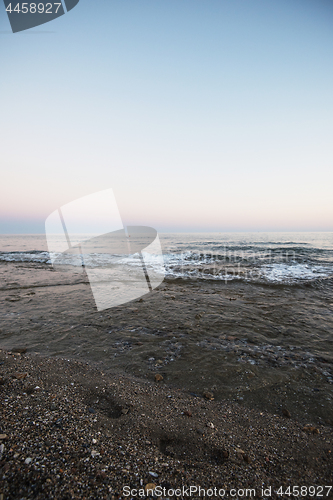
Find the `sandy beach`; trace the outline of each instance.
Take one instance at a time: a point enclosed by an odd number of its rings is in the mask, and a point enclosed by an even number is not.
[[[137,493],[159,486],[165,488],[163,498],[170,498],[170,493],[178,488],[198,487],[225,491],[225,498],[241,498],[246,489],[258,498],[293,498],[275,493],[281,487],[285,490],[290,486],[315,486],[315,498],[323,491],[326,498],[333,498],[332,492],[318,488],[332,484],[332,456],[333,436],[331,427],[303,423],[288,416],[250,409],[227,401],[215,401],[211,393],[195,396],[167,386],[163,380],[142,380],[121,374],[112,376],[79,362],[0,351],[1,430],[1,474],[0,493],[2,499],[103,499],[136,498],[135,494],[127,495],[129,489]],[[200,498],[196,493],[191,498]]]

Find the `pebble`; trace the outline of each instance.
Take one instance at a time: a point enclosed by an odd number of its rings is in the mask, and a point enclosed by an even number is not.
[[[315,426],[306,425],[303,429],[304,432],[315,434],[319,434],[320,433],[318,428],[314,427]]]
[[[282,413],[285,417],[290,418],[291,418],[291,415],[289,411],[285,408],[283,408],[282,411]]]
[[[207,423],[207,427],[211,428],[212,429],[216,428],[215,427],[213,423],[212,422],[208,422],[210,423]]]
[[[214,400],[214,394],[211,392],[207,391],[203,393],[203,397],[209,400]]]
[[[89,413],[93,413],[92,414],[96,413],[95,409],[94,408],[90,408],[88,409]]]
[[[32,462],[32,458],[29,457],[25,459],[25,464],[28,465]]]
[[[9,437],[5,434],[0,434],[0,440],[4,440],[8,438]]]
[[[192,412],[188,410],[186,410],[182,413],[185,415],[189,417],[192,417]]]
[[[149,472],[149,473],[152,477],[157,478],[158,476],[158,474],[154,472],[150,471]]]
[[[27,348],[15,348],[10,352],[16,353],[23,354],[27,352]]]
[[[147,492],[149,490],[154,490],[156,487],[157,486],[153,483],[149,483],[145,485],[145,491]]]
[[[155,374],[155,381],[158,382],[163,380],[163,376],[160,374]]]
[[[13,378],[15,378],[19,380],[19,379],[23,379],[27,377],[28,375],[28,373],[14,373],[13,376]]]

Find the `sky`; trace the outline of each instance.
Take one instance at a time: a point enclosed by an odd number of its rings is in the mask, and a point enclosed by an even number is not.
[[[112,187],[124,225],[145,225],[164,231],[333,231],[333,4],[331,0],[80,0],[79,4],[65,15],[39,27],[13,34],[2,1],[0,5],[0,53],[1,69],[0,92],[0,233],[43,233],[45,220],[55,209],[87,195]]]

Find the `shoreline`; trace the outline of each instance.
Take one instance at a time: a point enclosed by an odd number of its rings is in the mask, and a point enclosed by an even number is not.
[[[301,287],[274,286],[270,287],[257,284],[183,281],[165,281],[153,292],[129,303],[100,312],[96,311],[89,283],[81,276],[53,271],[49,266],[7,263],[0,267],[0,275],[5,286],[0,290],[1,310],[0,345],[7,350],[17,347],[28,347],[28,354],[36,352],[49,357],[58,356],[91,363],[110,374],[124,372],[142,379],[153,379],[153,374],[159,372],[170,386],[200,394],[206,390],[214,392],[216,400],[228,399],[258,409],[280,414],[284,407],[304,424],[309,419],[316,424],[333,425],[332,409],[333,393],[333,325],[332,280]]]
[[[52,499],[112,499],[125,498],[123,487],[127,485],[139,490],[150,484],[176,488],[184,486],[197,485],[203,488],[255,488],[257,498],[261,496],[261,486],[272,487],[273,492],[280,486],[298,485],[311,486],[332,484],[333,431],[331,427],[303,422],[284,416],[245,407],[233,402],[210,400],[201,395],[194,396],[182,390],[168,387],[164,381],[143,380],[124,373],[108,374],[84,362],[19,353],[11,353],[0,350],[1,429],[0,490],[4,500],[21,498]],[[271,498],[284,498],[272,492]],[[324,498],[333,498],[332,493]]]

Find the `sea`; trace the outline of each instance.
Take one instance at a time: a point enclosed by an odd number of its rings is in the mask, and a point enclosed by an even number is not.
[[[163,255],[166,278],[202,279],[217,280],[243,280],[256,282],[279,283],[289,284],[333,277],[333,232],[307,232],[265,233],[189,233],[159,234]],[[52,265],[45,235],[0,235],[0,262],[31,262]],[[105,251],[97,264],[104,263],[112,256]],[[153,260],[150,265],[154,266]]]

